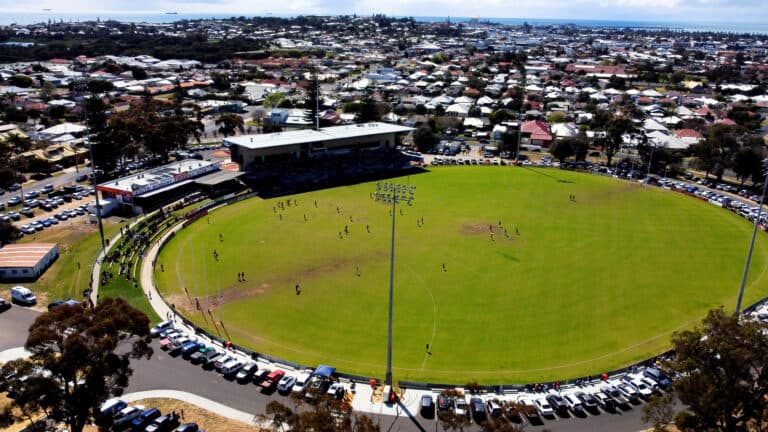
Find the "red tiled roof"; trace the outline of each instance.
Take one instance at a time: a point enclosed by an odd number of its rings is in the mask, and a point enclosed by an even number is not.
[[[726,118],[724,119],[720,119],[714,122],[717,124],[721,124],[733,126],[737,125],[737,123],[730,119]]]
[[[674,133],[677,138],[693,138],[698,139],[702,138],[702,135],[697,131],[693,129],[681,129],[674,132]]]
[[[531,140],[552,141],[552,136],[548,125],[546,122],[539,120],[535,120],[533,121],[527,121],[523,123],[522,128],[522,132],[531,134]]]

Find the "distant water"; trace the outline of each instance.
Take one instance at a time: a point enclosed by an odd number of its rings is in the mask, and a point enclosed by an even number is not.
[[[730,33],[743,33],[768,34],[768,22],[740,23],[705,22],[661,21],[629,21],[566,19],[491,18],[481,18],[480,21],[515,25],[520,25],[527,22],[532,25],[555,25],[570,24],[586,27],[641,28],[660,28],[681,29],[687,31],[710,31]],[[217,19],[230,18],[241,14],[188,14],[184,13],[172,14],[157,13],[153,14],[69,14],[64,12],[52,11],[20,14],[8,13],[0,14],[0,25],[19,24],[31,24],[52,21],[76,22],[102,20],[115,20],[123,22],[166,23],[180,20]],[[414,18],[419,21],[428,22],[445,22],[448,18],[453,22],[469,22],[472,18],[464,17],[447,17],[428,16]],[[292,16],[274,14],[265,16],[286,17]]]

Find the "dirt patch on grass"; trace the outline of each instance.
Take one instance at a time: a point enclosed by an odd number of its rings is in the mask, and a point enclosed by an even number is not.
[[[491,232],[489,228],[493,225],[488,222],[477,222],[473,223],[466,223],[461,225],[460,230],[461,234],[470,236],[471,235],[487,235]],[[497,227],[494,227],[494,232],[495,232]]]
[[[209,304],[217,307],[221,304],[225,304],[242,300],[265,294],[273,289],[293,289],[297,283],[302,284],[308,281],[341,271],[348,271],[353,275],[356,266],[360,266],[367,262],[384,259],[387,255],[387,251],[371,252],[368,256],[354,258],[341,258],[319,266],[311,267],[289,275],[282,275],[274,279],[266,281],[245,282],[245,285],[237,285],[223,291],[221,297],[216,294],[208,295]],[[201,295],[199,302],[204,302],[205,297]],[[186,304],[190,303],[185,299]]]
[[[148,407],[157,407],[163,414],[170,413],[174,411],[180,415],[183,411],[184,417],[179,419],[183,423],[188,423],[192,422],[197,423],[201,430],[212,432],[218,431],[237,432],[246,432],[260,431],[260,428],[237,421],[229,419],[198,407],[175,399],[146,399],[135,402]]]

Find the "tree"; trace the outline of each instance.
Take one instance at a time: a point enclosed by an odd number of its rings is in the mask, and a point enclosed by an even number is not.
[[[567,121],[567,117],[566,117],[565,113],[564,113],[560,111],[556,111],[551,114],[546,118],[547,120],[550,124],[559,123],[563,123]]]
[[[304,103],[305,111],[305,120],[314,128],[318,120],[318,101],[319,95],[318,78],[315,70],[313,68],[307,91],[307,95]]]
[[[414,145],[422,152],[429,152],[437,145],[438,139],[430,127],[423,126],[413,132],[413,137]]]
[[[133,79],[138,80],[142,80],[147,79],[147,73],[145,69],[140,67],[132,67],[131,69],[132,77]]]
[[[742,186],[747,178],[752,178],[756,171],[759,173],[762,169],[762,165],[760,157],[755,148],[744,146],[735,153],[733,161],[733,169],[741,183]]]
[[[101,79],[93,79],[88,81],[87,85],[89,93],[96,94],[106,93],[114,89],[114,85],[109,81]]]
[[[276,93],[271,93],[264,98],[263,104],[264,108],[271,109],[278,107],[285,98],[285,94],[281,92],[274,92]]]
[[[242,133],[245,131],[244,126],[244,122],[243,118],[239,115],[230,113],[222,113],[219,117],[214,123],[219,126],[217,130],[226,137],[234,134],[238,130]]]
[[[730,432],[743,431],[764,431],[768,429],[768,399],[764,398],[768,390],[768,339],[765,335],[768,326],[756,320],[746,319],[740,320],[738,316],[727,314],[720,308],[709,312],[701,327],[673,334],[672,342],[676,355],[674,359],[664,364],[663,368],[666,373],[677,377],[672,386],[672,391],[685,407],[675,416],[675,424],[681,431],[694,431],[711,430]],[[654,409],[659,410],[665,405],[673,404],[673,398],[655,403]]]
[[[20,371],[36,368],[47,373],[32,374],[34,379],[22,380],[17,378],[11,382],[16,396],[12,403],[28,417],[40,410],[56,418],[62,418],[72,432],[81,432],[86,424],[98,413],[100,404],[110,397],[121,395],[128,384],[133,371],[130,365],[131,359],[150,358],[153,352],[150,346],[149,319],[122,299],[107,298],[94,308],[86,308],[80,305],[70,306],[63,305],[37,317],[31,327],[25,346],[32,354],[30,359],[10,363],[3,368]]]
[[[571,140],[556,140],[549,146],[549,153],[554,157],[560,161],[561,163],[565,161],[565,159],[574,155],[574,149],[572,145]]]
[[[271,418],[272,422],[271,430],[283,432],[322,432],[326,431],[351,432],[377,432],[381,429],[368,415],[354,415],[351,407],[346,401],[319,394],[310,409],[297,412],[277,401],[270,402],[267,406],[265,417]],[[298,404],[302,404],[301,399],[293,399]]]
[[[32,78],[26,75],[20,74],[16,74],[7,79],[10,85],[25,88],[32,86],[33,82]]]
[[[614,155],[620,147],[623,141],[623,135],[635,129],[631,121],[625,117],[615,117],[608,121],[606,128],[606,139],[604,140],[605,148],[602,150],[605,152],[607,160],[607,165],[610,167]]]

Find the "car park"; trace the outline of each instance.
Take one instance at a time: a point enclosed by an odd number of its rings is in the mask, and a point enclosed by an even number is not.
[[[288,375],[284,375],[279,381],[277,385],[277,391],[282,393],[286,393],[290,392],[296,381],[296,377]]]
[[[539,397],[534,400],[534,403],[541,416],[546,417],[554,417],[554,410],[545,397]]]
[[[218,353],[213,347],[206,347],[202,348],[196,352],[191,354],[188,360],[194,364],[198,364],[204,362],[208,356],[211,356]]]
[[[13,206],[21,204],[22,200],[23,199],[19,196],[14,196],[10,198],[7,203],[9,206]]]
[[[34,211],[32,208],[28,207],[25,207],[20,210],[20,212],[21,214],[26,216],[29,217],[33,217],[34,215]]]
[[[11,303],[4,299],[0,298],[0,312],[2,312],[11,308]]]
[[[254,362],[249,362],[242,367],[237,373],[235,377],[235,380],[241,383],[245,383],[252,379],[253,376],[258,369],[258,365]]]
[[[271,371],[268,369],[261,369],[254,374],[253,379],[253,383],[256,385],[260,385],[267,377],[270,373]]]
[[[435,406],[433,398],[431,395],[426,394],[421,397],[420,409],[420,413],[422,417],[429,419],[433,418],[435,414]]]
[[[184,358],[188,358],[194,353],[199,351],[200,349],[205,348],[205,344],[201,342],[190,341],[181,346],[181,353]]]
[[[20,215],[18,212],[14,211],[11,211],[7,213],[7,216],[11,218],[11,219],[15,221],[19,221],[20,219]]]
[[[233,360],[234,360],[234,356],[227,354],[223,355],[225,356],[219,358],[214,361],[214,365],[213,365],[216,371],[221,373],[223,368],[225,364]]]

